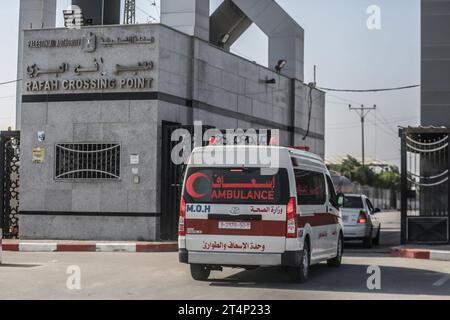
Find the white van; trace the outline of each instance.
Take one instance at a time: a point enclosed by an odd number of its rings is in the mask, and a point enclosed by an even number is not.
[[[274,146],[209,146],[194,149],[186,170],[180,206],[179,233],[179,262],[190,264],[191,275],[196,280],[207,280],[211,270],[220,270],[224,267],[234,267],[252,269],[261,266],[284,266],[288,268],[295,282],[303,282],[307,280],[310,266],[327,260],[329,266],[340,267],[343,251],[343,234],[342,219],[339,207],[341,196],[337,196],[329,173],[323,161],[319,156],[299,149]],[[244,151],[239,148],[245,148],[251,152],[262,152],[261,147],[267,152],[277,152],[279,157],[278,170],[268,170],[266,166],[251,164],[247,162],[239,165],[233,164],[216,165],[196,164],[193,159],[200,157],[205,153],[211,154],[211,148],[219,153]]]

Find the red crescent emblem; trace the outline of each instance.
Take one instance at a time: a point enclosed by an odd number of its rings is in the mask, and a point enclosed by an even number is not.
[[[206,196],[206,193],[201,194],[196,192],[194,188],[194,183],[200,178],[204,178],[208,180],[209,182],[209,178],[205,173],[199,172],[198,172],[189,176],[189,177],[186,182],[186,190],[191,197],[197,199],[202,198]]]

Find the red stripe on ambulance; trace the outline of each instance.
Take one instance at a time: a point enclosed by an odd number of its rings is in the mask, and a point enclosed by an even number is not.
[[[286,232],[286,221],[251,221],[251,230],[240,230],[220,229],[218,220],[195,219],[191,219],[186,221],[186,227],[187,233],[194,234],[223,235],[250,236],[266,236],[281,237],[285,236]]]
[[[303,228],[306,224],[308,224],[312,227],[316,227],[330,225],[334,225],[339,223],[339,217],[335,215],[327,213],[324,213],[320,214],[316,214],[309,216],[301,216],[298,218],[298,222],[299,228]]]

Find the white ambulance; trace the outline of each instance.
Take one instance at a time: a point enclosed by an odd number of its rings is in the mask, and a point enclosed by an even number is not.
[[[194,149],[186,170],[180,205],[179,232],[179,262],[190,264],[191,275],[196,280],[207,280],[212,269],[221,271],[223,267],[252,269],[262,266],[286,266],[295,282],[304,282],[308,279],[310,265],[326,261],[329,266],[340,267],[343,251],[343,231],[340,204],[343,200],[343,195],[337,195],[328,171],[322,159],[316,155],[301,149],[275,146],[208,146]],[[254,164],[248,159],[238,165],[227,163],[220,165],[199,164],[196,160],[212,153],[223,154],[229,153],[264,154],[276,154],[278,158],[277,168],[273,169],[273,164],[267,165]]]

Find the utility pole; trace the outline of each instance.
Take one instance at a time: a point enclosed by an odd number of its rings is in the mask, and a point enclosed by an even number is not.
[[[376,110],[376,105],[370,108],[366,108],[363,104],[360,108],[353,108],[352,105],[349,105],[349,110],[357,112],[360,117],[361,121],[362,137],[362,165],[365,166],[365,120],[366,116],[370,113],[370,111]]]

